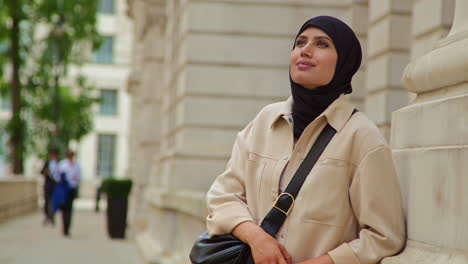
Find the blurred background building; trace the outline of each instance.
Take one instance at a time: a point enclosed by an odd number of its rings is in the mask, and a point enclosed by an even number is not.
[[[82,67],[71,72],[72,76],[78,71],[85,76],[97,89],[97,94],[101,100],[95,109],[94,130],[81,141],[78,147],[78,158],[82,165],[84,180],[80,194],[86,196],[94,196],[96,184],[102,179],[108,177],[121,178],[127,176],[128,152],[128,136],[130,101],[126,86],[131,59],[133,33],[131,19],[126,15],[127,5],[126,0],[100,0],[98,23],[98,31],[105,40],[100,48],[94,55],[94,61],[86,64]]]
[[[87,63],[80,67],[72,66],[69,75],[69,80],[74,80],[79,74],[85,76],[88,82],[96,89],[92,92],[101,101],[94,106],[94,130],[74,146],[77,152],[79,161],[82,165],[83,180],[80,194],[86,197],[94,197],[96,186],[102,178],[111,177],[121,178],[126,176],[128,160],[128,130],[130,102],[126,87],[131,58],[132,36],[132,23],[126,13],[127,8],[125,0],[101,0],[99,4],[97,29],[103,39],[103,43],[95,53],[90,55]],[[8,175],[9,171],[6,164],[8,152],[6,141],[8,136],[4,133],[0,133],[2,142],[0,146],[0,175]],[[29,177],[37,175],[42,162],[30,156],[26,163],[24,176]],[[0,102],[0,122],[5,124],[10,115],[11,106],[10,98],[3,96]]]

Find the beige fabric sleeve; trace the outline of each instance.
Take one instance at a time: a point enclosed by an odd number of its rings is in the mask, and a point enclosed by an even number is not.
[[[246,202],[245,179],[245,164],[248,157],[247,141],[251,132],[253,126],[251,122],[245,129],[238,134],[234,144],[231,156],[226,169],[222,174],[217,177],[207,194],[207,203],[209,214],[206,221],[208,231],[210,236],[217,235],[221,235],[231,233],[234,228],[241,223],[247,221],[254,221],[249,212]]]
[[[399,183],[394,166],[391,150],[388,146],[379,146],[368,153],[361,161],[352,180],[350,188],[350,198],[354,213],[359,223],[361,229],[358,238],[348,243],[345,243],[328,253],[336,264],[375,264],[385,257],[393,255],[397,253],[403,248],[405,241],[405,230]]]

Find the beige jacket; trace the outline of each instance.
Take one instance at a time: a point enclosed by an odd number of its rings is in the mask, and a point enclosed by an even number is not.
[[[207,227],[210,235],[218,235],[230,233],[239,224],[245,221],[252,221],[259,224],[271,208],[280,187],[280,178],[287,185],[327,121],[337,132],[308,176],[297,197],[293,208],[276,237],[286,248],[293,258],[294,263],[302,261],[328,253],[336,264],[376,264],[384,257],[393,255],[400,251],[404,245],[405,237],[404,219],[401,205],[399,183],[395,172],[391,151],[375,125],[361,112],[351,115],[354,108],[343,94],[303,131],[302,135],[294,146],[292,128],[286,117],[291,114],[292,99],[266,106],[246,128],[238,134],[226,171],[217,177],[207,195],[207,201],[210,214],[207,218]]]

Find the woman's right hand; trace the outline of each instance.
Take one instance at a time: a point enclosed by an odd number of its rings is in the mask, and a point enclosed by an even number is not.
[[[256,264],[292,264],[292,258],[283,246],[278,241],[262,230],[263,234],[255,237],[250,243],[251,250],[253,258]]]
[[[233,230],[232,234],[250,246],[253,258],[256,264],[292,264],[292,258],[284,247],[275,239],[268,234],[261,228],[252,222],[247,221],[240,224]]]

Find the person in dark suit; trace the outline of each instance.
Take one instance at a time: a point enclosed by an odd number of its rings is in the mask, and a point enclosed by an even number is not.
[[[44,216],[43,224],[45,225],[49,224],[54,225],[54,214],[52,208],[52,196],[55,186],[58,168],[58,152],[55,148],[49,151],[49,159],[45,162],[43,167],[41,173],[44,179],[43,189],[44,209],[43,207],[44,212]]]
[[[72,150],[67,151],[66,159],[59,162],[58,169],[58,174],[59,176],[66,187],[65,200],[63,205],[61,206],[63,222],[63,234],[68,237],[71,223],[73,207],[73,203],[74,199],[78,196],[78,191],[79,185],[81,181],[81,168],[79,164],[75,158],[75,154]]]

